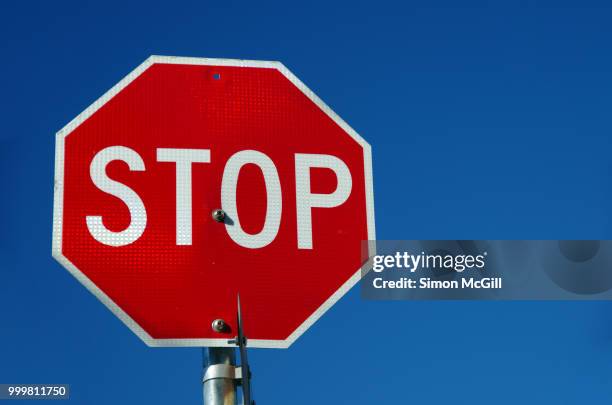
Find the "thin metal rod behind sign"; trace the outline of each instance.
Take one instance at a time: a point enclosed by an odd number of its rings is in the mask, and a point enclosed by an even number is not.
[[[242,322],[240,296],[238,293],[237,300],[237,313],[238,335],[235,339],[228,341],[239,346],[242,373],[242,377],[241,381],[245,405],[255,405],[255,401],[251,401],[251,389],[250,385],[251,373],[247,355],[247,338],[244,334]]]

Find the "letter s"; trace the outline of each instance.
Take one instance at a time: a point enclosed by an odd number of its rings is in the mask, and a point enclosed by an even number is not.
[[[120,160],[128,164],[129,169],[133,171],[145,171],[145,165],[140,155],[132,149],[122,146],[110,146],[98,152],[92,160],[90,167],[90,176],[94,184],[102,191],[118,198],[127,206],[131,218],[129,226],[124,230],[116,232],[107,229],[103,223],[101,216],[87,216],[86,221],[88,229],[93,238],[105,245],[118,247],[130,244],[140,238],[146,228],[147,216],[145,206],[136,192],[127,186],[108,177],[106,173],[106,168],[109,163],[115,160]]]

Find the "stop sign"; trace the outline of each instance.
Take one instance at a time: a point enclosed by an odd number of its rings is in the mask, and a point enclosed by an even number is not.
[[[244,324],[250,347],[287,347],[360,279],[360,268],[368,252],[362,252],[362,240],[375,239],[370,146],[282,64],[275,62],[165,57],[154,56],[148,59],[56,134],[53,256],[150,346],[225,346],[236,333],[236,300],[240,293]],[[215,319],[223,319],[228,327],[219,332],[210,326]],[[215,209],[225,213],[225,217],[210,215]]]

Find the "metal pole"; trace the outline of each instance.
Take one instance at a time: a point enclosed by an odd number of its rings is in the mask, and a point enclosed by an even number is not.
[[[203,348],[203,366],[204,370],[203,387],[203,395],[204,405],[237,405],[236,398],[237,382],[233,375],[233,372],[224,372],[224,367],[210,367],[217,365],[224,365],[232,367],[236,366],[235,349],[230,347],[211,347],[209,348]]]

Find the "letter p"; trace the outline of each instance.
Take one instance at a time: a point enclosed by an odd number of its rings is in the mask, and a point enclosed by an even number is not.
[[[315,154],[301,154],[297,153],[295,157],[296,199],[297,223],[297,236],[299,249],[313,249],[312,232],[312,208],[331,208],[336,207],[344,203],[350,195],[352,190],[352,178],[349,169],[343,161],[336,157],[331,155]],[[337,186],[333,193],[327,194],[311,193],[310,168],[324,168],[332,170],[336,176],[337,180]]]

